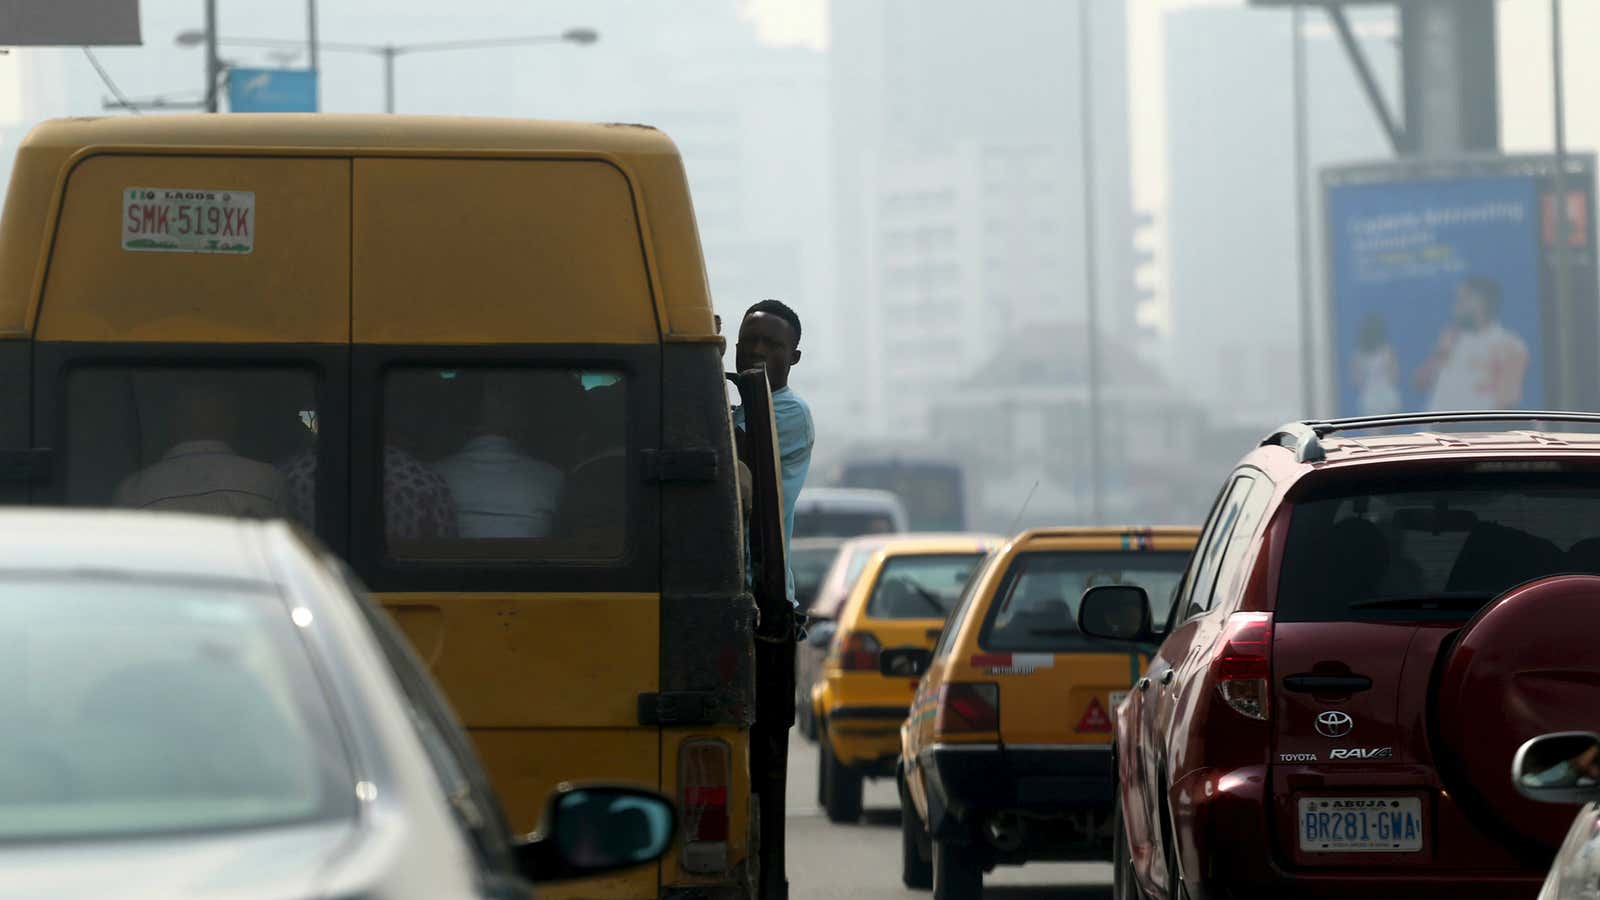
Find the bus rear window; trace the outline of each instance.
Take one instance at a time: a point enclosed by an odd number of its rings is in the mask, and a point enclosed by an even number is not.
[[[620,373],[525,367],[436,368],[407,366],[390,370],[385,383],[385,466],[405,470],[405,477],[386,477],[383,499],[390,557],[415,560],[601,560],[621,558],[626,548],[631,458],[627,444],[626,380]]]
[[[75,367],[67,376],[66,502],[71,505],[104,506],[266,518],[293,517],[312,524],[317,437],[316,378],[309,370],[282,366],[220,367],[94,366]]]

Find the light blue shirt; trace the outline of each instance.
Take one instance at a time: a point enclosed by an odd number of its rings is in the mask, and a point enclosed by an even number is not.
[[[786,561],[788,557],[794,528],[796,501],[808,474],[815,438],[813,419],[808,406],[792,389],[787,386],[772,393],[773,410],[778,438],[784,511],[784,536]],[[798,608],[792,565],[786,573],[787,594],[790,602]],[[733,420],[736,427],[744,429],[745,421],[742,406],[733,409]]]

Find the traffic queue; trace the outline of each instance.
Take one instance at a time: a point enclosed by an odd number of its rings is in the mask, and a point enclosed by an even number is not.
[[[860,819],[864,780],[893,778],[900,792],[903,884],[948,900],[976,897],[993,867],[1056,859],[1110,860],[1118,899],[1278,898],[1586,896],[1598,875],[1594,825],[1600,788],[1598,605],[1600,561],[1600,416],[1577,413],[1439,413],[1286,424],[1230,471],[1202,528],[1040,528],[1015,535],[904,533],[908,517],[892,495],[858,488],[796,499],[775,438],[797,404],[771,365],[726,373],[684,170],[672,141],[648,127],[425,118],[157,117],[47,123],[20,146],[0,236],[0,505],[85,508],[0,515],[6,728],[0,735],[0,853],[15,884],[49,885],[49,896],[215,896],[285,877],[283,896],[525,896],[531,883],[571,879],[584,897],[783,898],[786,756],[790,718],[821,743],[818,801],[836,824]],[[814,618],[796,664],[789,575]],[[482,478],[489,458],[520,474],[514,483]],[[797,361],[798,319],[778,337]],[[793,530],[796,566],[776,565]]]
[[[945,900],[982,896],[983,875],[997,866],[1040,860],[1109,860],[1117,900],[1209,900],[1213,898],[1578,898],[1594,886],[1600,792],[1600,654],[1592,639],[1600,625],[1600,495],[1590,479],[1600,458],[1600,416],[1578,413],[1455,412],[1288,424],[1270,435],[1229,474],[1203,528],[1037,529],[1000,542],[986,535],[864,537],[842,542],[823,587],[855,572],[843,602],[818,592],[811,653],[825,653],[808,686],[822,769],[819,802],[834,823],[857,818],[861,777],[895,778],[901,799],[902,883]],[[953,554],[965,540],[967,580],[914,578],[909,562],[931,553]],[[919,601],[949,614],[895,623],[880,611]]]

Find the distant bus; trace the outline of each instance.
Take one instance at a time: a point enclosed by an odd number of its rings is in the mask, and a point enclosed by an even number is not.
[[[966,529],[965,481],[961,466],[955,463],[930,461],[892,459],[858,459],[842,465],[837,483],[840,487],[877,489],[889,491],[899,497],[907,512],[911,531],[960,532]]]

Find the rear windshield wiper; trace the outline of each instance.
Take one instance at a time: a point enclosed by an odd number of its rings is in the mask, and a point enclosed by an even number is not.
[[[913,592],[933,609],[941,616],[949,614],[942,601],[942,597],[926,588],[916,585],[910,585]]]
[[[1350,604],[1350,609],[1445,610],[1475,610],[1493,598],[1487,595],[1458,595],[1421,595],[1390,597],[1362,601]]]

